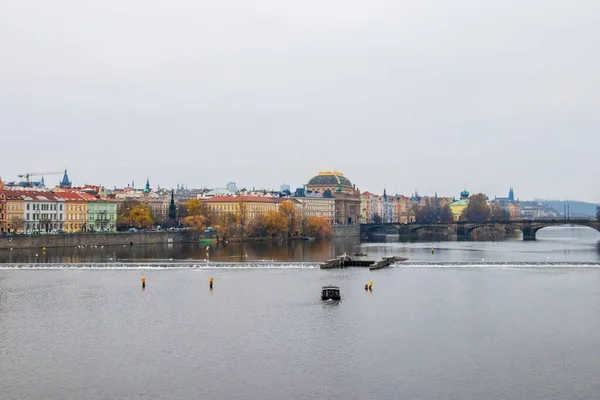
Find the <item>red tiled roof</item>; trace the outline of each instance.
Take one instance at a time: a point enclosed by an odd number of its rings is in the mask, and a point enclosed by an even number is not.
[[[86,201],[79,193],[75,192],[58,192],[53,194],[57,197],[61,198],[67,201]]]

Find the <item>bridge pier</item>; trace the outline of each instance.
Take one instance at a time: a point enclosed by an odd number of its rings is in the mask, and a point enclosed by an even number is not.
[[[466,227],[460,226],[458,226],[457,229],[457,240],[460,241],[467,241],[470,232],[469,231]]]
[[[529,227],[525,227],[522,229],[523,235],[523,240],[526,241],[535,241],[536,239],[536,230],[533,228]]]

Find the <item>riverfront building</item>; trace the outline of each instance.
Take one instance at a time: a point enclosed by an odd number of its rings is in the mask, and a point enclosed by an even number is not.
[[[218,216],[221,216],[230,213],[238,216],[240,212],[240,205],[246,208],[246,224],[254,222],[259,216],[264,214],[269,211],[277,211],[279,204],[287,199],[284,198],[260,197],[256,196],[218,196],[214,197],[198,199]]]
[[[317,175],[310,179],[306,186],[307,191],[324,194],[326,192],[332,192],[335,200],[335,210],[334,223],[339,224],[356,224],[360,223],[361,205],[361,198],[360,193],[352,183],[340,171],[322,171]]]
[[[102,198],[96,198],[88,202],[87,206],[88,208],[87,221],[89,229],[96,232],[116,232],[117,210],[118,203],[113,200]]]
[[[305,219],[311,217],[323,217],[333,223],[335,216],[335,200],[331,192],[317,193],[307,191],[303,188],[297,188],[292,198],[292,199],[296,201],[300,212],[301,218]]]
[[[63,230],[64,216],[65,200],[48,191],[29,191],[19,193],[23,196],[24,204],[24,217],[25,233],[48,233],[55,230]]]
[[[5,192],[6,202],[6,227],[8,232],[22,233],[24,230],[24,210],[25,206],[24,197],[19,191],[10,190]]]
[[[72,192],[61,192],[56,194],[65,200],[65,206],[63,230],[66,232],[82,232],[87,230],[88,206],[88,200],[78,193]]]
[[[450,208],[452,212],[454,220],[456,221],[460,220],[462,213],[468,205],[469,199],[469,193],[465,188],[460,194],[460,199],[450,204]]]

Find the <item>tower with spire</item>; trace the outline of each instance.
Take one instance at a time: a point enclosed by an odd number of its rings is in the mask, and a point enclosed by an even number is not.
[[[171,197],[169,207],[169,219],[173,221],[173,223],[176,219],[176,209],[174,197],[174,191],[172,188],[171,193]]]
[[[149,181],[149,178],[147,178],[147,180],[144,190],[142,191],[146,194],[150,193],[151,189]]]
[[[514,193],[513,187],[510,187],[508,198],[509,202],[513,203],[515,202]]]
[[[71,188],[72,182],[70,181],[67,173],[67,169],[65,168],[63,177],[59,185],[60,188]]]

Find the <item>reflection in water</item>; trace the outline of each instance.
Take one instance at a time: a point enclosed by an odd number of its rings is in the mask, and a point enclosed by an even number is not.
[[[11,263],[50,263],[115,262],[165,260],[206,260],[206,243],[185,243],[179,244],[121,246],[90,247],[48,248],[44,253],[39,249],[26,249],[0,250],[0,262]],[[236,242],[210,244],[210,261],[223,262],[281,261],[321,261],[332,258],[347,251],[351,252],[353,248],[359,248],[361,242],[357,239],[327,241],[273,241],[240,243]]]
[[[283,261],[320,262],[345,253],[351,255],[362,252],[367,254],[366,259],[377,259],[383,256],[394,255],[406,257],[411,261],[440,262],[478,262],[482,261],[497,262],[513,261],[558,262],[563,261],[596,262],[600,261],[600,233],[588,228],[546,228],[538,232],[537,242],[525,242],[518,238],[513,238],[500,241],[476,241],[458,242],[454,240],[421,242],[400,242],[396,236],[377,242],[360,242],[358,238],[316,241],[273,241],[240,243],[236,242],[210,244],[210,261],[231,263],[265,261]],[[184,260],[199,261],[206,261],[206,243],[187,243],[181,244],[119,246],[92,247],[48,248],[44,253],[42,249],[0,250],[0,262],[7,263],[104,263],[119,262],[180,261]]]

